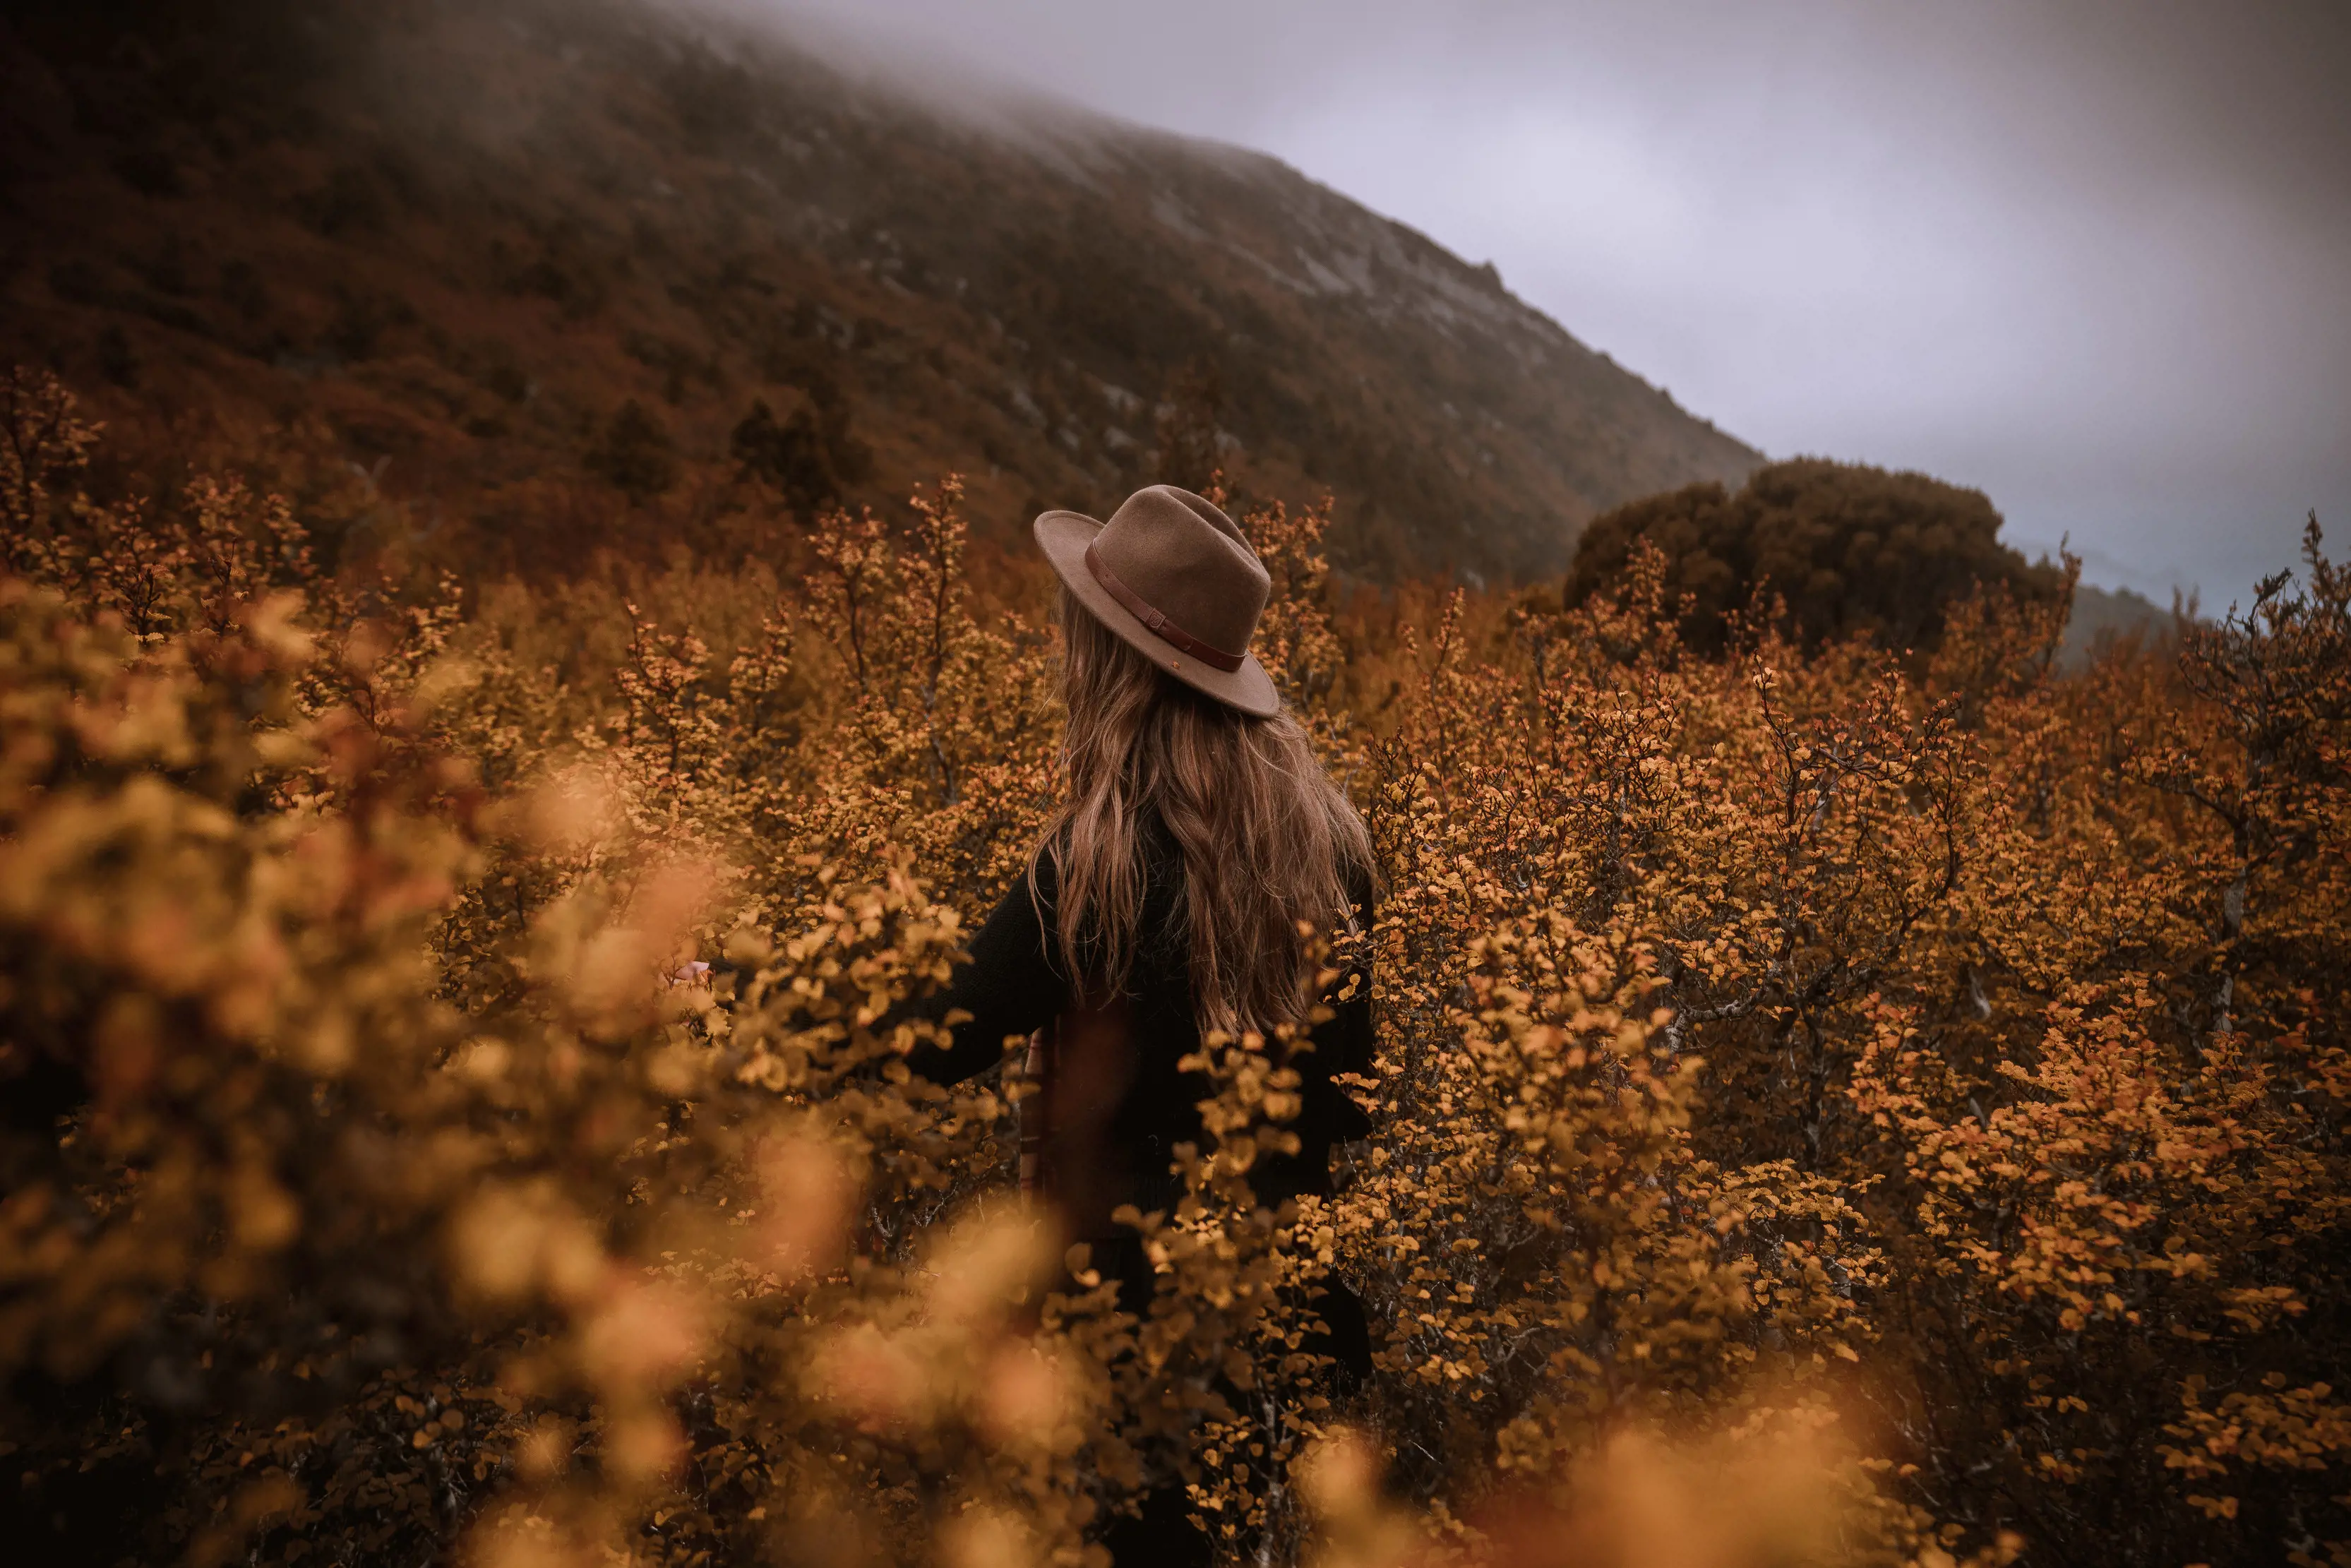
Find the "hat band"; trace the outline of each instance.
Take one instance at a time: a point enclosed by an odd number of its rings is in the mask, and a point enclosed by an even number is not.
[[[1180,628],[1126,585],[1100,559],[1093,541],[1088,541],[1084,554],[1086,565],[1098,582],[1121,605],[1165,643],[1227,674],[1240,670],[1247,655],[1228,653],[1206,643]]]

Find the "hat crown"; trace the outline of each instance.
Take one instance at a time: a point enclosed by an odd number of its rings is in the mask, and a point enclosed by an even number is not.
[[[1092,552],[1131,592],[1192,637],[1233,656],[1246,653],[1270,593],[1270,577],[1238,528],[1223,511],[1204,498],[1173,486],[1158,485],[1137,491],[1118,508],[1093,540]]]

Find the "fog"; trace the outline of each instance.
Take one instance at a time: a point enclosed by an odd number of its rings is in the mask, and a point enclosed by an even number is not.
[[[1776,456],[1810,453],[1917,469],[1986,489],[2029,548],[2070,536],[2094,580],[2166,595],[2176,581],[2221,604],[2292,556],[2307,510],[2351,538],[2351,8],[2337,5],[2025,4],[1556,4],[1192,0],[1182,5],[1050,0],[774,0],[820,36],[864,37],[867,57],[904,58],[928,78],[1022,83],[1125,119],[1261,149],[1474,260],[1493,259],[1513,290],[1700,413]]]

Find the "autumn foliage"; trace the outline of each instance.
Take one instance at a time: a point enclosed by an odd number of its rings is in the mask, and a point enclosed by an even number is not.
[[[2057,674],[2064,603],[1983,590],[1940,608],[1934,651],[1783,640],[1765,605],[1726,612],[1719,653],[1685,644],[1661,554],[1635,545],[1618,585],[1582,601],[1420,592],[1341,602],[1322,568],[1322,511],[1250,514],[1276,589],[1260,650],[1372,824],[1381,863],[1372,1138],[1343,1149],[1338,1197],[1259,1207],[1247,1173],[1296,1108],[1286,1040],[1211,1040],[1210,1147],[1183,1150],[1184,1203],[1136,1217],[1160,1286],[1139,1321],[1024,1207],[1010,1179],[1017,1072],[944,1091],[909,1075],[899,1002],[938,985],[977,915],[1015,878],[1056,789],[1050,629],[1014,571],[983,592],[951,480],[896,517],[820,515],[780,570],[674,560],[553,584],[434,581],[316,559],[298,511],[224,475],[173,495],[100,507],[76,482],[97,438],[54,382],[13,374],[0,434],[0,1433],[12,1535],[81,1562],[1086,1563],[1107,1515],[1174,1482],[1230,1559],[1372,1567],[1427,1557],[1528,1563],[2351,1563],[2345,977],[2351,974],[2351,578],[2322,551],[2226,618]],[[1369,1305],[1376,1368],[1356,1386],[1317,1352],[1317,1286],[1335,1273]]]

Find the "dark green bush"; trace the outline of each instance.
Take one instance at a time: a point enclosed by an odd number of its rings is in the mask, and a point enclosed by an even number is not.
[[[749,413],[733,430],[729,450],[743,472],[768,483],[785,497],[797,517],[805,523],[820,508],[840,499],[840,476],[817,419],[805,407],[779,421],[765,400],[755,400]]]
[[[2023,599],[2046,602],[2063,591],[2063,574],[2053,566],[2032,564],[1997,539],[2002,518],[1983,494],[1919,475],[1817,459],[1799,459],[1759,468],[1735,495],[1716,482],[1692,486],[1628,504],[1594,519],[1583,535],[1565,586],[1568,604],[1579,604],[1624,580],[1637,539],[1647,537],[1667,559],[1667,603],[1681,605],[1681,631],[1695,646],[1714,653],[1724,645],[1729,617],[1747,609],[1758,597],[1807,648],[1865,631],[1892,650],[1930,650],[1941,641],[1946,609],[1979,586],[2004,585]]]
[[[587,454],[585,465],[590,471],[640,504],[667,492],[677,482],[678,464],[674,445],[664,425],[635,399],[630,399],[616,411]]]

